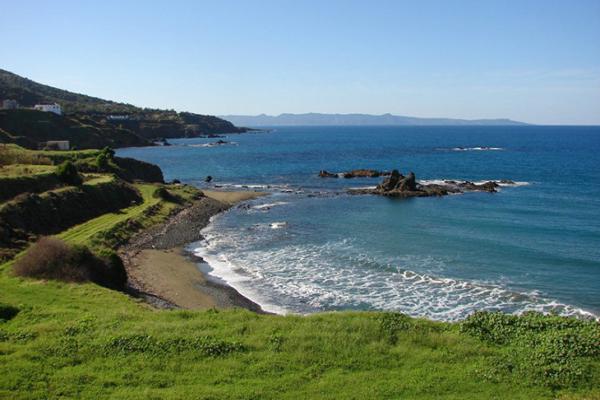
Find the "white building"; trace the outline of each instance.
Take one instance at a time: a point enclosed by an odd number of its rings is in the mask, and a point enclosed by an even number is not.
[[[62,140],[62,141],[56,140],[58,141],[48,141],[40,143],[39,146],[40,149],[55,150],[68,150],[70,149],[70,145],[69,141]]]
[[[34,109],[40,111],[47,112],[51,112],[61,116],[62,112],[60,105],[55,103],[56,104],[39,104],[34,106]]]

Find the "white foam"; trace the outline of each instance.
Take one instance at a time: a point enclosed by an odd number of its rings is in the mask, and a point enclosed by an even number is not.
[[[252,207],[252,209],[258,210],[262,210],[269,209],[273,207],[283,205],[288,204],[288,202],[284,202],[280,201],[281,202],[277,202],[264,204],[257,205]]]
[[[288,225],[287,222],[283,221],[285,222],[276,222],[270,223],[271,230],[272,229],[280,229],[285,227]]]
[[[362,186],[358,187],[350,187],[349,190],[373,190],[377,188],[377,186]]]
[[[506,149],[499,147],[492,147],[482,146],[480,147],[455,147],[450,150],[455,151],[501,151]]]
[[[192,249],[195,255],[202,258],[209,266],[208,276],[218,282],[223,283],[234,288],[243,296],[258,304],[264,311],[277,314],[284,315],[289,314],[290,311],[267,300],[251,287],[252,277],[239,273],[243,270],[229,260],[227,256],[223,255],[216,255],[211,252],[211,244],[206,241],[202,241],[199,247]]]
[[[228,145],[238,145],[238,143],[236,142],[228,142],[224,143],[214,142],[210,142],[212,143],[192,144],[185,145],[188,147],[199,147],[203,148],[210,147],[214,147]]]
[[[307,313],[326,310],[360,308],[400,311],[413,316],[426,317],[437,320],[457,321],[478,310],[501,311],[518,314],[529,310],[598,318],[590,312],[547,298],[536,292],[524,293],[508,290],[503,283],[468,281],[437,276],[433,273],[419,273],[418,270],[444,270],[445,263],[428,256],[408,255],[391,259],[379,259],[375,256],[357,252],[355,245],[349,240],[316,244],[290,244],[272,245],[273,235],[267,230],[249,235],[242,230],[216,228],[214,223],[202,231],[206,240],[195,252],[212,266],[211,274],[220,278],[268,311],[279,313]],[[262,246],[265,242],[272,244],[266,247]]]
[[[505,182],[501,179],[485,179],[487,180],[468,181],[478,185],[481,185],[491,181],[497,184],[502,187],[513,187],[526,186],[531,184],[530,182],[522,181],[515,181],[512,183]],[[466,183],[468,180],[460,179],[425,179],[423,180],[418,180],[418,183],[424,185],[436,184],[437,185],[448,185],[450,181],[456,182],[457,184]]]

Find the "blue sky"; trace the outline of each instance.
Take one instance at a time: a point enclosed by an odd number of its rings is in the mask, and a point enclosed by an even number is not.
[[[600,124],[600,1],[567,0],[563,1],[373,1],[158,1],[2,1],[0,10],[0,68],[61,88],[141,106],[167,108],[210,114],[246,114],[294,112],[385,113],[426,117],[485,118],[503,117],[541,124]]]

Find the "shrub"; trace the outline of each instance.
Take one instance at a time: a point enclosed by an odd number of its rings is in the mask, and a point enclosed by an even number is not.
[[[70,246],[59,239],[48,237],[43,237],[38,241],[15,263],[14,272],[17,276],[45,279],[51,279],[70,282],[80,282],[91,281],[106,287],[117,289],[124,289],[127,281],[127,276],[122,262],[118,256],[114,253],[106,255],[102,258],[95,255],[85,246]]]
[[[78,186],[82,184],[83,180],[79,174],[74,164],[70,161],[65,161],[57,167],[56,174],[61,181],[67,184],[72,185]]]
[[[6,304],[0,303],[0,320],[4,320],[7,321],[13,318],[19,313],[19,309],[16,307]]]
[[[465,320],[461,325],[461,331],[489,343],[502,346],[503,351],[506,351],[506,359],[504,363],[521,376],[528,376],[538,383],[557,389],[574,386],[589,379],[591,375],[589,362],[600,356],[600,325],[597,321],[563,317],[530,312],[519,316],[500,313],[476,312]]]
[[[161,186],[156,189],[153,194],[154,198],[159,198],[166,201],[179,204],[183,202],[183,199],[179,196],[175,195],[170,192],[164,187]]]
[[[114,155],[114,150],[110,149],[109,147],[105,147],[98,155],[96,158],[96,164],[98,168],[102,171],[104,171],[111,170],[111,166],[110,163],[113,159]]]
[[[410,329],[412,325],[410,317],[404,314],[400,313],[391,312],[381,313],[382,314],[378,317],[381,332],[390,344],[396,344],[398,339],[398,331],[406,331]]]

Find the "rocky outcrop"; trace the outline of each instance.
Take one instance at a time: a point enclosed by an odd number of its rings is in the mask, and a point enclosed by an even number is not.
[[[395,197],[417,197],[442,196],[454,193],[461,193],[473,191],[496,192],[499,184],[493,181],[489,181],[482,184],[477,184],[467,181],[460,182],[454,181],[445,181],[440,184],[424,184],[417,182],[415,174],[411,171],[405,176],[401,174],[398,170],[393,170],[376,188],[358,189],[351,189],[348,193],[355,194],[371,194]],[[506,180],[502,182],[513,182]]]
[[[338,174],[331,173],[325,170],[321,170],[319,173],[319,177],[326,178],[338,178]]]

